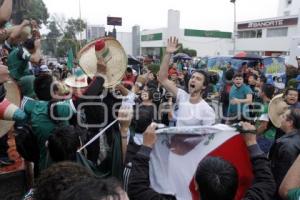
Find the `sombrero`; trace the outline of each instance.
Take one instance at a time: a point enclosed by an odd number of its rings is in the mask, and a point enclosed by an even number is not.
[[[80,88],[87,87],[88,85],[88,80],[87,82],[88,77],[87,76],[81,69],[77,69],[74,74],[74,75],[71,76],[65,79],[64,83],[68,86],[74,88]]]
[[[111,88],[120,83],[124,75],[125,71],[127,67],[127,56],[123,48],[119,42],[113,38],[102,38],[102,39],[91,42],[81,49],[77,56],[79,61],[79,65],[83,70],[89,77],[93,78],[97,70],[97,59],[95,47],[96,43],[102,42],[102,45],[99,47],[104,49],[102,50],[97,49],[97,54],[101,53],[107,66],[107,71],[105,79],[104,87]],[[103,46],[103,40],[106,43]]]
[[[280,95],[275,96],[271,101],[269,105],[268,112],[269,117],[275,127],[279,128],[281,125],[281,116],[288,108],[288,104],[284,101],[283,94],[278,94]]]
[[[14,122],[12,121],[6,121],[8,120],[12,120],[13,118],[14,112],[19,108],[16,106],[20,106],[21,101],[21,97],[19,88],[15,82],[13,81],[9,81],[3,84],[7,92],[4,101],[0,103],[0,115],[3,117],[0,117],[7,120],[0,120],[0,137],[1,137],[7,133],[12,127],[14,124]]]

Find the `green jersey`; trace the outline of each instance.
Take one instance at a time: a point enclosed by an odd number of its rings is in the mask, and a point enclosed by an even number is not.
[[[262,122],[260,121],[265,121],[271,123],[268,115],[268,108],[269,104],[267,103],[265,103],[263,109],[263,110],[258,120],[258,121]],[[263,134],[264,137],[268,139],[273,140],[275,139],[276,130],[274,126],[272,126],[268,128]]]
[[[8,59],[7,63],[10,74],[11,77],[18,81],[24,76],[26,75],[30,75],[29,68],[29,63],[31,55],[28,51],[28,50],[23,47],[17,47],[12,50],[8,57]]]
[[[53,131],[59,124],[50,117],[53,111],[49,113],[49,101],[41,101],[35,100],[24,96],[21,107],[25,112],[30,120],[33,132],[36,135],[40,150],[40,159],[39,166],[41,170],[46,168],[46,159],[47,151],[45,145],[45,143]],[[68,125],[68,121],[73,115],[76,111],[74,106],[72,100],[67,100],[52,104],[54,109],[56,114],[59,119],[54,119],[60,121],[59,125]]]

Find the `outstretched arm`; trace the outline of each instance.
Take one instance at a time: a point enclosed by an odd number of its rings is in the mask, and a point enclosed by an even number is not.
[[[175,37],[170,37],[167,42],[167,45],[165,54],[161,64],[159,74],[158,79],[160,82],[165,88],[176,96],[177,96],[177,93],[178,89],[168,78],[168,68],[171,56],[171,54],[177,51],[178,49],[178,39]]]
[[[247,191],[243,199],[247,200],[251,199],[252,200],[261,200],[272,199],[276,191],[276,186],[274,178],[271,169],[270,163],[266,156],[260,149],[257,143],[256,139],[256,135],[251,133],[243,133],[244,140],[248,148],[253,168],[254,180],[252,185]],[[240,122],[244,130],[254,131],[255,127],[249,123],[245,122]]]
[[[130,134],[129,128],[131,123],[133,111],[132,108],[123,106],[125,107],[123,107],[120,108],[118,113],[119,125],[119,129],[121,134],[122,142],[122,151],[123,163],[125,162],[127,149],[128,140],[129,136],[128,134]]]
[[[28,20],[22,20],[24,21],[20,24],[13,27],[9,29],[8,30],[9,37],[7,41],[10,45],[16,44],[20,42],[21,41],[19,41],[22,34],[22,32],[25,27],[30,25],[30,21]]]

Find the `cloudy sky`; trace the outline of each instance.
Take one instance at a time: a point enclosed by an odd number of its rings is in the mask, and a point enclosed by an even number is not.
[[[118,31],[131,31],[131,27],[134,25],[140,25],[142,29],[149,29],[166,27],[167,21],[167,13],[168,9],[172,9],[179,10],[181,15],[181,20],[180,24],[181,28],[187,28],[213,30],[232,31],[233,27],[233,4],[228,0],[105,0],[81,0],[81,6],[82,18],[90,24],[105,25],[107,16],[122,17],[123,19],[123,26],[118,28]],[[266,18],[277,16],[278,4],[279,0],[236,0],[237,10],[237,20],[241,21]],[[50,14],[54,14],[63,15],[67,18],[73,17],[75,18],[79,17],[79,0],[44,0]]]

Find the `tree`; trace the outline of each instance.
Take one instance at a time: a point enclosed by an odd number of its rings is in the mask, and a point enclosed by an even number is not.
[[[184,48],[182,51],[182,53],[184,53],[190,56],[191,57],[196,57],[197,55],[197,51],[193,49]]]
[[[84,31],[86,28],[86,24],[83,20],[79,19],[74,19],[72,18],[68,20],[65,26],[61,25],[60,28],[64,29],[63,32],[64,35],[63,36],[61,40],[58,44],[57,51],[57,56],[62,57],[64,57],[70,48],[71,50],[72,48],[74,56],[79,51],[80,47],[86,43],[86,41],[82,41],[78,40],[76,36],[80,33]]]
[[[50,31],[46,36],[45,34],[45,40],[43,40],[42,47],[43,50],[45,54],[50,55],[55,55],[56,57],[56,53],[57,45],[59,40],[62,35],[61,31],[59,30],[55,21],[50,21],[47,27]]]
[[[65,57],[68,51],[72,49],[74,56],[79,51],[81,46],[85,45],[88,42],[85,40],[80,41],[77,36],[86,29],[86,24],[83,20],[79,19],[73,19],[73,18],[66,20],[64,16],[55,14],[51,16],[51,20],[48,25],[49,33],[45,37],[43,44],[43,50],[46,54],[55,56],[56,57]]]
[[[47,25],[47,20],[49,16],[47,8],[42,0],[14,0],[13,2],[13,6],[12,19],[15,24],[20,24],[23,20],[24,19],[32,19],[37,21],[39,25],[43,23]],[[0,0],[0,5],[2,4],[3,0]]]
[[[65,57],[69,49],[72,49],[74,56],[79,51],[80,45],[78,41],[74,39],[66,38],[68,37],[63,37],[58,43],[57,47],[56,56],[59,57]]]
[[[66,31],[65,33],[69,38],[73,38],[76,39],[76,34],[83,32],[86,28],[86,23],[81,19],[74,19],[72,18],[67,21]]]
[[[197,56],[197,51],[193,49],[185,48],[182,47],[184,46],[180,43],[178,44],[179,46],[179,48],[176,53],[184,53],[190,56],[190,57],[194,57]]]

